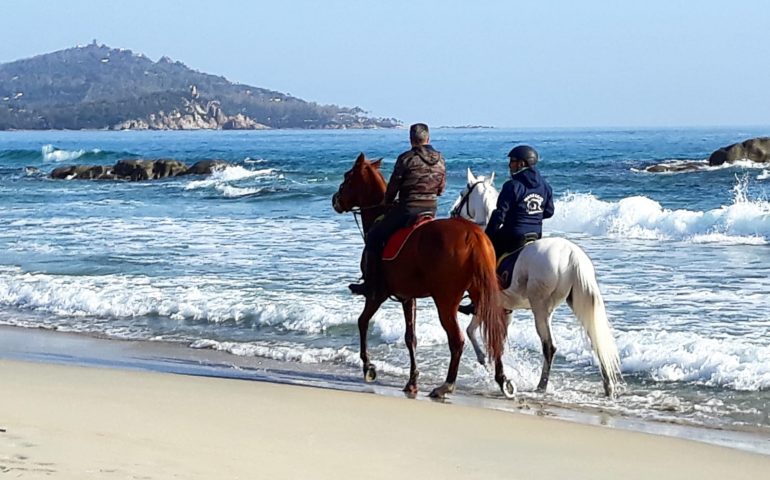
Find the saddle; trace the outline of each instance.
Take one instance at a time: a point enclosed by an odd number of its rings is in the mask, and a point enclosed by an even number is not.
[[[409,226],[396,230],[387,241],[382,256],[382,260],[387,261],[391,261],[397,258],[401,250],[414,231],[423,225],[432,221],[433,217],[429,215],[422,215],[413,223]]]
[[[537,236],[535,235],[527,234],[522,245],[514,251],[503,253],[498,260],[496,272],[497,274],[501,289],[505,290],[510,287],[516,262],[523,248],[537,240]]]

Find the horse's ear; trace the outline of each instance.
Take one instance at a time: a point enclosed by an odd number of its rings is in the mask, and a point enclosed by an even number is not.
[[[470,168],[467,168],[467,181],[469,185],[476,182],[476,179]]]
[[[365,155],[362,151],[357,158],[355,164],[356,162],[356,165],[360,164],[365,161]]]
[[[494,185],[495,172],[493,171],[489,177],[487,184]]]
[[[383,158],[380,158],[376,160],[371,162],[371,166],[375,168],[375,169],[379,169],[381,165]]]

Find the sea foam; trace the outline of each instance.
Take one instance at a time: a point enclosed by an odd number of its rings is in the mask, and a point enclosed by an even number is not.
[[[739,180],[734,190],[734,200],[732,204],[705,211],[678,209],[666,209],[658,202],[645,196],[634,196],[615,201],[604,201],[591,194],[581,193],[570,193],[558,200],[554,217],[546,221],[549,230],[555,230],[567,233],[586,233],[596,236],[607,236],[634,239],[691,241],[698,244],[712,241],[745,244],[764,244],[770,242],[770,201],[748,199],[745,181]]]
[[[191,181],[185,186],[185,190],[207,189],[214,188],[227,195],[228,191],[233,196],[239,196],[248,194],[259,193],[255,190],[241,193],[223,188],[231,183],[247,179],[271,177],[276,174],[276,170],[272,168],[255,170],[250,170],[240,166],[230,166],[224,169],[215,171],[208,177],[204,179]]]
[[[233,324],[308,334],[319,334],[336,325],[355,326],[356,304],[350,299],[285,292],[279,298],[260,292],[239,291],[236,283],[221,282],[212,286],[211,279],[176,279],[177,286],[146,278],[123,276],[80,277],[76,283],[64,277],[29,273],[6,267],[0,273],[0,305],[46,313],[46,326],[74,330],[91,331],[101,328],[106,333],[135,338],[151,338],[150,329],[142,332],[141,324],[134,323],[122,333],[108,318],[163,317],[176,322],[191,320],[198,324]],[[616,331],[623,373],[644,376],[656,381],[693,383],[730,389],[756,391],[770,388],[770,367],[763,359],[770,358],[770,348],[747,341],[740,335],[711,338],[689,331],[674,331],[653,327],[639,331]],[[315,347],[282,343],[215,341],[190,338],[196,348],[211,348],[239,355],[258,356],[308,363],[330,362],[358,365],[357,357],[349,347]],[[572,364],[595,368],[594,356],[579,324],[565,308],[556,313],[553,330],[559,357]],[[509,332],[509,341],[513,351],[529,351],[532,365],[512,365],[519,374],[536,380],[541,345],[530,313],[516,311]],[[404,322],[399,308],[390,305],[377,315],[373,334],[384,344],[403,349]],[[417,327],[418,348],[443,348],[447,339],[433,309],[422,306]],[[399,362],[391,362],[393,374],[402,372]],[[608,301],[616,300],[609,294]]]
[[[621,358],[622,373],[626,375],[632,374],[662,382],[683,382],[746,391],[758,391],[770,388],[770,366],[763,359],[770,358],[770,347],[750,342],[739,336],[727,336],[718,339],[704,337],[695,332],[677,332],[659,328],[652,328],[639,331],[614,331]],[[557,363],[566,362],[598,369],[592,349],[576,319],[564,308],[558,312],[552,325],[554,341],[557,348]],[[534,327],[534,321],[529,313],[515,312],[513,321],[509,330],[509,340],[516,351],[527,350],[535,354],[529,367],[510,364],[518,371],[533,372],[539,370],[541,342]],[[524,375],[530,380],[536,384],[537,378],[533,375]]]

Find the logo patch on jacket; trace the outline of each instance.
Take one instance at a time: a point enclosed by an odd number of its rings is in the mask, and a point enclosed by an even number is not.
[[[535,193],[533,193],[528,195],[524,198],[524,202],[526,207],[527,214],[532,215],[543,213],[542,205],[544,200],[542,196]]]

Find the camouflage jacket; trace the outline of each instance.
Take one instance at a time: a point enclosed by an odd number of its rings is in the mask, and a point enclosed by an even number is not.
[[[423,145],[402,153],[398,158],[388,184],[385,196],[385,204],[392,204],[395,200],[397,195],[400,204],[405,207],[420,206],[436,207],[437,197],[443,193],[445,186],[445,161],[442,154],[429,145]]]

